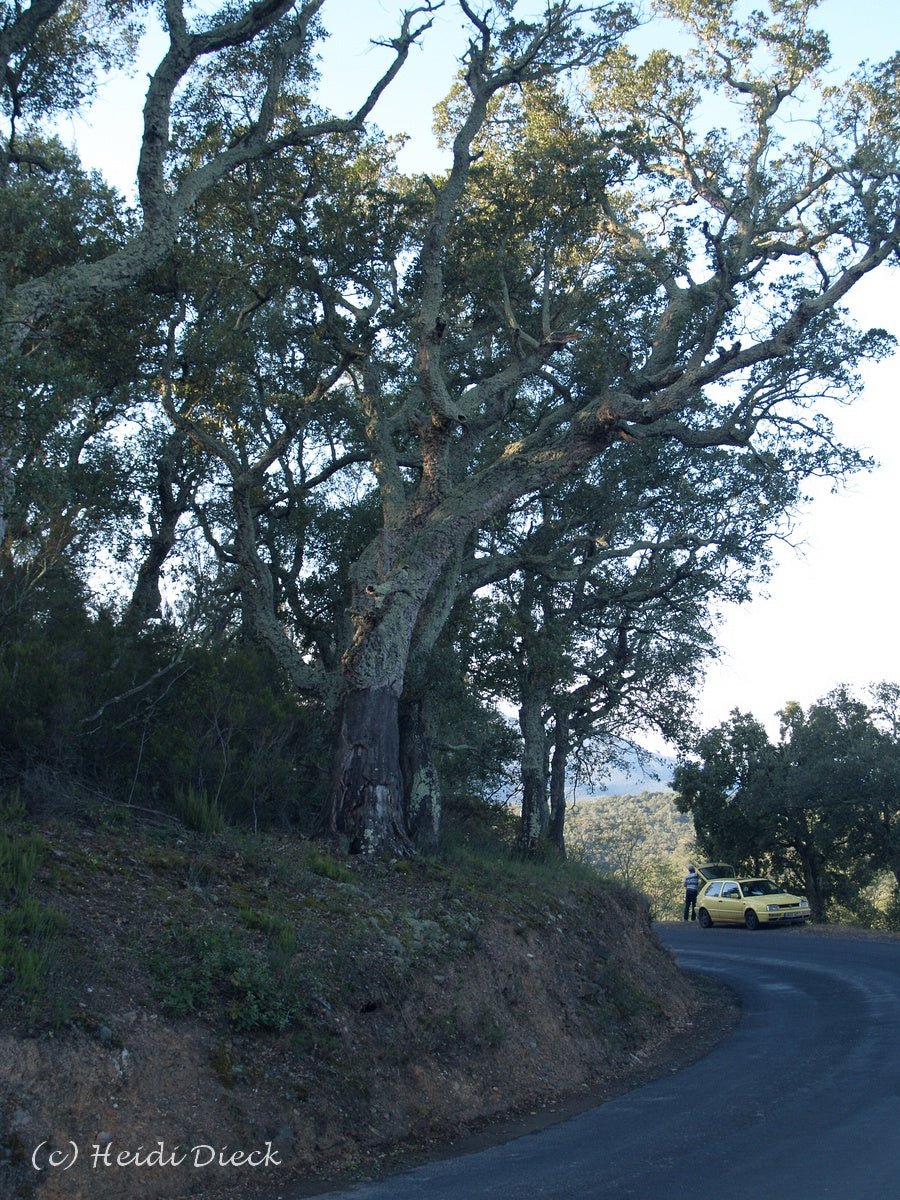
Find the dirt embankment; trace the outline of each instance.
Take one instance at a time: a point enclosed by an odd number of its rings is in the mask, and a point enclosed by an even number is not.
[[[341,1172],[378,1170],[408,1153],[431,1151],[473,1134],[500,1136],[499,1121],[543,1121],[550,1111],[602,1097],[701,1050],[695,1018],[700,1004],[727,1024],[729,1009],[683,976],[653,936],[645,907],[635,897],[580,876],[498,868],[493,878],[475,863],[372,863],[335,859],[283,839],[155,837],[58,827],[41,833],[48,851],[32,891],[36,901],[66,918],[47,949],[45,999],[26,1004],[8,979],[0,1017],[0,1196],[58,1200],[139,1200],[266,1195]]]

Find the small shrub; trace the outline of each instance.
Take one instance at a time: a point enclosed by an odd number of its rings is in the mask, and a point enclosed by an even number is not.
[[[233,1061],[230,1044],[220,1040],[212,1056],[211,1061],[215,1073],[226,1088],[232,1088],[236,1082],[237,1072]]]
[[[156,993],[163,1009],[172,1016],[198,1015],[221,1006],[235,1028],[245,1031],[256,1029],[285,1030],[295,1020],[303,1002],[302,982],[288,954],[276,944],[262,954],[243,944],[234,930],[211,928],[198,933],[188,929],[174,934],[168,948],[156,951],[148,960],[148,967],[157,980]]]
[[[0,837],[0,892],[4,899],[12,901],[24,898],[27,894],[34,876],[46,852],[46,845],[39,837],[32,835],[18,836],[4,832]]]
[[[225,827],[224,813],[216,800],[210,799],[204,789],[197,790],[192,787],[175,792],[175,807],[178,816],[187,827],[197,832],[208,835],[214,835],[222,833]]]

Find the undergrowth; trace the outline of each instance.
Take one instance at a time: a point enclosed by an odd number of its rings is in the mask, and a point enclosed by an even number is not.
[[[295,1023],[303,1008],[305,987],[301,972],[293,957],[295,947],[292,930],[280,921],[273,921],[273,930],[261,953],[246,945],[235,930],[227,927],[212,927],[199,931],[185,928],[171,934],[167,944],[148,955],[147,965],[155,981],[154,991],[164,1012],[175,1017],[202,1014],[213,1017],[220,1009],[236,1029],[243,1031],[258,1029],[283,1030]]]
[[[26,809],[15,793],[0,808],[0,983],[0,988],[9,988],[30,1018],[38,1020],[51,1014],[56,1022],[61,1018],[62,993],[51,993],[48,984],[55,963],[57,938],[66,928],[67,922],[61,914],[39,902],[30,892],[34,878],[48,851],[43,838],[28,829]]]
[[[224,813],[217,799],[209,797],[205,790],[189,787],[175,791],[175,812],[187,828],[203,834],[211,835],[221,833],[225,827],[225,818]]]
[[[382,1005],[385,997],[402,992],[411,973],[473,953],[486,915],[499,902],[527,928],[560,920],[560,895],[587,887],[598,893],[605,885],[591,868],[550,857],[543,861],[525,860],[517,853],[510,819],[482,805],[447,823],[442,849],[436,855],[382,862],[346,856],[337,849],[302,839],[220,827],[215,807],[203,793],[185,794],[185,824],[198,828],[157,827],[135,820],[49,825],[38,835],[19,802],[4,807],[0,843],[0,895],[6,904],[0,920],[0,952],[4,984],[43,1027],[74,1020],[90,1032],[109,1016],[104,1009],[121,985],[115,962],[94,963],[74,932],[63,938],[67,920],[44,900],[79,914],[78,928],[90,909],[114,936],[116,953],[127,957],[131,994],[143,992],[152,1006],[171,1018],[197,1017],[223,1032],[288,1032],[298,1044],[332,1054],[334,1037],[328,1018],[336,1004]],[[73,1017],[63,998],[69,982],[76,1002]]]

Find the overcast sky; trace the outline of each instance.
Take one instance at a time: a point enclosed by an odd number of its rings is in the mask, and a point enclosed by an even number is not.
[[[900,355],[865,370],[865,395],[834,417],[840,437],[878,458],[879,467],[835,496],[824,486],[797,518],[793,547],[778,546],[776,568],[767,589],[751,603],[725,611],[720,631],[721,659],[710,667],[700,698],[700,717],[705,727],[723,720],[734,707],[753,713],[775,733],[777,711],[789,699],[807,705],[843,682],[859,689],[884,678],[900,682],[900,637],[897,632],[900,495]],[[445,93],[462,45],[462,24],[451,2],[439,14],[423,49],[414,50],[409,63],[379,105],[375,116],[384,130],[410,134],[402,166],[433,170],[439,163],[430,136],[432,106]],[[390,36],[401,4],[393,0],[333,0],[325,5],[325,22],[335,32],[324,49],[322,99],[341,111],[351,111],[379,72],[388,52],[370,45],[369,38]],[[133,188],[145,76],[108,85],[88,121],[73,122],[69,128],[85,160],[128,194]],[[900,47],[900,6],[893,0],[825,0],[819,9],[841,71],[864,59],[879,60]],[[900,339],[900,274],[895,270],[860,284],[849,306],[861,324],[881,325]]]

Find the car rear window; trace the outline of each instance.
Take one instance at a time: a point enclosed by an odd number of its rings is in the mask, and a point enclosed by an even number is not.
[[[734,868],[730,864],[710,863],[701,866],[697,868],[698,872],[707,880],[711,880],[723,878],[733,877],[735,874]]]

